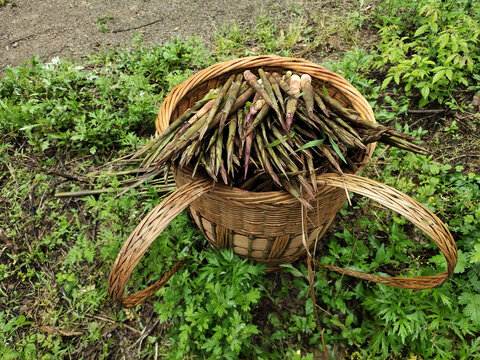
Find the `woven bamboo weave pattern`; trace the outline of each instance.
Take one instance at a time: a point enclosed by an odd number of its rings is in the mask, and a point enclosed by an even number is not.
[[[301,208],[299,202],[288,194],[283,192],[274,192],[252,193],[259,196],[252,196],[251,192],[239,189],[232,189],[221,184],[216,184],[215,190],[190,203],[190,210],[192,217],[207,239],[217,248],[232,248],[235,253],[263,262],[270,266],[276,266],[280,264],[293,261],[306,252],[301,237]],[[345,191],[327,187],[323,187],[318,193],[318,200],[313,202],[313,209],[308,211],[307,215],[308,241],[308,246],[324,234],[334,219],[335,214],[345,202]],[[174,174],[177,184],[181,186],[191,181],[191,173],[183,169],[178,169]]]

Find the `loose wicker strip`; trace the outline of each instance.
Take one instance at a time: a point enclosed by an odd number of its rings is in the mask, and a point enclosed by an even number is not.
[[[346,174],[343,176],[335,174],[326,174],[317,177],[318,185],[339,187],[368,197],[388,208],[402,215],[423,231],[432,239],[442,252],[447,262],[447,271],[436,275],[410,278],[400,277],[387,277],[367,274],[331,265],[320,265],[331,270],[355,277],[399,288],[416,289],[414,290],[426,289],[438,286],[445,282],[453,273],[457,262],[457,248],[454,240],[450,232],[443,222],[433,213],[417,201],[399,191],[384,184],[365,178],[359,176]]]
[[[183,211],[193,201],[212,189],[212,185],[210,181],[206,180],[198,180],[181,187],[165,199],[150,212],[140,223],[125,242],[114,263],[109,276],[108,285],[109,294],[114,301],[126,307],[132,307],[142,302],[158,290],[173,274],[183,263],[185,259],[180,262],[161,279],[144,290],[124,298],[124,291],[128,281],[134,269],[150,245],[175,217]]]
[[[126,308],[130,308],[135,306],[143,302],[150,297],[157,291],[164,286],[171,277],[183,266],[187,259],[185,256],[183,259],[179,261],[158,281],[151,285],[147,288],[121,299],[115,300],[120,304]]]

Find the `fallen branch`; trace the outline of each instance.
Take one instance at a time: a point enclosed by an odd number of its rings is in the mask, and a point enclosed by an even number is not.
[[[89,179],[84,177],[79,176],[72,174],[65,173],[53,170],[48,170],[38,167],[37,166],[37,170],[45,173],[49,175],[52,175],[62,177],[71,180],[73,180],[86,183],[91,183]]]
[[[71,337],[84,335],[82,331],[65,331],[54,327],[43,325],[39,326],[37,326],[37,328],[49,334],[59,334],[66,337]]]
[[[451,161],[462,158],[467,157],[480,157],[480,154],[466,154],[462,155],[456,156],[450,159],[450,161]]]
[[[433,114],[446,112],[449,110],[445,109],[410,109],[409,108],[408,113],[413,114]]]

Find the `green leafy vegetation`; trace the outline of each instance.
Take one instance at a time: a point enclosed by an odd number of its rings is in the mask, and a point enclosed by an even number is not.
[[[288,56],[292,55],[292,47],[301,42],[308,42],[311,29],[304,29],[302,25],[304,18],[300,15],[295,14],[293,19],[286,29],[280,29],[276,24],[273,18],[264,16],[259,16],[257,20],[256,25],[253,29],[243,28],[236,24],[227,24],[217,30],[215,37],[217,50],[221,57],[244,56],[252,55],[256,53],[274,53],[283,56]]]
[[[366,17],[365,12],[361,8],[361,3],[335,2],[326,7],[319,3],[309,3],[307,7],[303,2],[292,1],[286,11],[280,13],[276,5],[272,5],[271,10],[267,9],[256,14],[254,26],[233,22],[226,23],[215,31],[214,35],[216,56],[221,60],[237,57],[261,54],[273,54],[284,56],[305,57],[306,54],[312,54],[316,56],[337,58],[336,53],[347,48],[352,48],[358,40],[358,29],[362,27]],[[332,43],[342,43],[342,50],[335,48]]]
[[[250,343],[251,336],[260,332],[258,328],[252,322],[252,310],[257,305],[261,295],[259,288],[263,274],[261,266],[248,263],[238,257],[230,250],[226,250],[220,253],[214,252],[203,252],[198,260],[199,266],[194,266],[183,272],[172,285],[159,291],[163,295],[162,301],[154,303],[154,310],[159,316],[160,321],[172,321],[173,325],[170,332],[172,349],[167,358],[184,358],[190,355],[195,355],[211,359],[224,358],[252,357],[256,348]]]
[[[453,279],[439,288],[417,292],[389,288],[382,285],[373,287],[357,284],[352,294],[347,284],[342,284],[338,297],[362,304],[362,322],[354,318],[350,326],[362,328],[360,335],[350,340],[359,347],[358,351],[365,356],[374,354],[382,357],[402,353],[407,358],[409,351],[424,358],[433,359],[458,358],[462,354],[475,354],[469,347],[478,348],[478,343],[469,341],[477,336],[480,324],[471,306],[478,293],[478,267],[474,261],[480,233],[479,220],[480,177],[474,173],[462,174],[463,167],[436,163],[432,158],[404,155],[391,149],[390,155],[391,163],[383,167],[379,180],[405,192],[410,193],[446,221],[451,231],[455,232],[459,253],[459,260]],[[411,267],[404,270],[405,275],[412,276],[431,275],[446,269],[443,255],[432,255],[437,249],[420,234],[410,228],[404,219],[361,200],[353,209],[361,210],[362,216],[357,216],[353,225],[335,234],[328,244],[329,255],[323,257],[321,262],[347,265],[352,264],[363,271],[384,273],[388,268],[401,268],[402,264],[409,263]],[[336,303],[330,305],[348,316],[349,305],[344,310]],[[350,210],[346,209],[341,212],[344,217],[352,217]],[[322,298],[328,304],[328,295]]]
[[[480,52],[479,47],[480,25],[478,19],[480,8],[478,2],[472,1],[441,1],[437,0],[423,1],[401,0],[403,1],[385,1],[379,7],[376,16],[380,26],[379,32],[381,39],[379,46],[379,55],[378,66],[389,65],[388,73],[383,82],[382,88],[386,88],[392,80],[397,84],[402,84],[407,94],[421,94],[420,107],[434,101],[459,105],[452,92],[460,87],[464,88],[477,84],[478,80]]]
[[[375,52],[362,46],[354,30],[342,34],[356,43],[338,59],[320,62],[347,78],[372,104],[378,121],[426,141],[434,154],[427,156],[408,154],[396,149],[378,148],[363,174],[409,194],[436,213],[447,224],[458,245],[458,263],[453,277],[439,288],[421,291],[395,289],[336,274],[317,267],[314,280],[316,300],[321,321],[317,323],[309,289],[307,267],[300,261],[268,274],[263,266],[239,258],[230,251],[213,251],[185,212],[175,219],[154,243],[135,270],[127,289],[131,293],[160,278],[179,258],[187,257],[186,265],[146,304],[129,310],[114,307],[108,296],[106,285],[109,271],[121,245],[138,223],[162,198],[148,183],[121,196],[110,193],[80,198],[60,199],[53,195],[60,190],[76,190],[92,185],[91,172],[102,171],[99,185],[122,186],[107,162],[133,150],[154,134],[154,119],[163,97],[175,86],[201,68],[228,57],[269,52],[288,56],[304,50],[315,60],[327,48],[317,45],[335,31],[315,32],[321,27],[307,8],[292,2],[286,22],[280,25],[277,18],[260,17],[253,31],[236,24],[229,33],[219,29],[214,52],[207,51],[199,39],[175,39],[160,46],[147,47],[138,41],[133,50],[105,51],[80,64],[58,59],[46,62],[34,57],[28,65],[4,70],[0,85],[0,359],[208,358],[323,359],[323,341],[331,359],[480,359],[480,212],[479,139],[474,130],[479,124],[478,106],[471,105],[478,83],[478,3],[473,1],[399,1],[376,2],[367,13],[364,5],[355,3],[346,15],[346,24],[355,24],[366,32],[377,26],[379,39]],[[433,243],[405,219],[367,199],[354,195],[340,212],[333,226],[316,248],[317,261],[376,274],[395,276],[431,275],[445,270],[445,260]],[[419,99],[424,106],[433,102],[445,112],[415,113]]]
[[[104,33],[108,31],[109,29],[108,25],[106,23],[106,19],[102,17],[98,17],[97,20],[97,27],[100,32]]]
[[[193,38],[188,41],[177,39],[160,47],[147,48],[143,46],[132,52],[114,52],[102,54],[83,66],[55,58],[49,63],[42,63],[38,58],[33,58],[29,67],[8,68],[0,86],[0,116],[3,120],[0,124],[0,131],[5,134],[20,135],[39,151],[45,151],[52,148],[93,154],[116,148],[137,145],[139,140],[138,136],[153,132],[153,122],[144,120],[154,118],[160,101],[172,87],[182,82],[196,70],[209,64],[205,49]]]

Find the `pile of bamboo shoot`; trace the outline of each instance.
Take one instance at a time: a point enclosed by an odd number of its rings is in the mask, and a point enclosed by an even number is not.
[[[194,175],[198,172],[208,176],[216,182],[221,181],[227,185],[253,191],[267,191],[284,189],[301,201],[314,197],[316,186],[315,176],[321,173],[333,171],[340,173],[355,171],[355,162],[361,159],[369,142],[381,142],[420,154],[428,154],[427,150],[416,144],[414,139],[391,128],[376,124],[364,118],[354,110],[343,106],[329,94],[321,84],[315,88],[309,75],[287,73],[283,75],[258,69],[256,75],[251,71],[231,75],[220,88],[214,89],[171,123],[166,130],[131,157],[140,161],[142,169],[152,169],[140,181],[156,176],[164,166],[190,167]]]

